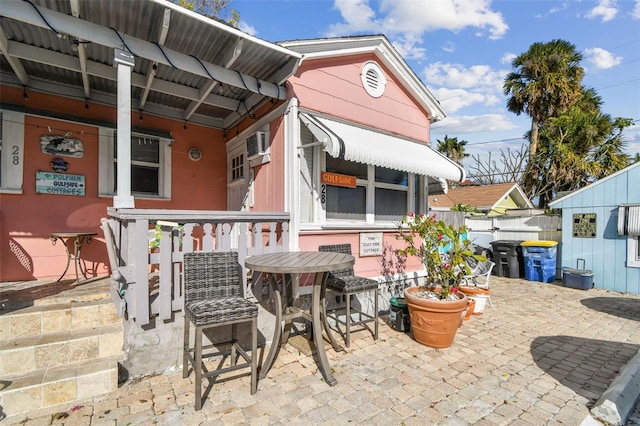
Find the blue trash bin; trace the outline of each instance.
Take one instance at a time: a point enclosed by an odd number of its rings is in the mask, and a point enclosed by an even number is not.
[[[525,279],[532,281],[536,281],[548,283],[555,281],[556,271],[557,241],[534,240],[521,242],[523,252],[524,264],[524,273]]]

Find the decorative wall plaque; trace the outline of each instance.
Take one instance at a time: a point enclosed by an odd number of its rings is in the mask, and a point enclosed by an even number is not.
[[[53,155],[66,156],[78,158],[82,158],[84,155],[84,147],[82,141],[79,139],[68,137],[68,135],[55,135],[48,134],[40,136],[41,152],[43,153]]]
[[[597,229],[596,222],[596,213],[580,213],[578,214],[573,214],[573,237],[578,238],[595,238]]]

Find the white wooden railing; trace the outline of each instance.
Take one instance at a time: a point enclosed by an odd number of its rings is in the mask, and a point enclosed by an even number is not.
[[[250,255],[290,250],[289,227],[290,214],[278,212],[244,212],[185,210],[121,209],[107,208],[108,218],[103,218],[101,223],[109,256],[111,272],[111,296],[121,315],[125,313],[139,325],[149,324],[151,316],[156,315],[163,320],[170,319],[174,311],[182,311],[183,303],[182,261],[184,253],[199,251],[237,251],[243,274],[243,282],[248,283],[244,260]],[[162,233],[157,248],[150,247],[150,230],[156,229],[157,223]]]

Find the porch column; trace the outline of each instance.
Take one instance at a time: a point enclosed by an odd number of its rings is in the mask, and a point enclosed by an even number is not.
[[[114,63],[117,67],[117,194],[113,199],[113,206],[116,208],[135,208],[133,196],[131,194],[131,74],[134,63],[134,59],[133,55],[115,48],[114,53]]]
[[[300,144],[300,134],[298,114],[298,99],[294,97],[289,102],[287,110],[284,116],[284,122],[285,130],[284,135],[285,157],[285,177],[284,182],[285,204],[284,208],[290,215],[289,229],[290,239],[290,250],[296,251],[299,250],[299,241],[300,219],[298,212],[300,200],[300,159],[298,153],[298,148]]]

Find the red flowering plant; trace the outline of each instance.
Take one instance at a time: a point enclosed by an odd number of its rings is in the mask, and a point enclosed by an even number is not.
[[[467,259],[485,260],[483,256],[474,254],[470,247],[471,243],[467,235],[467,229],[464,225],[458,228],[445,224],[442,220],[438,221],[435,214],[429,215],[409,213],[403,217],[399,227],[399,233],[397,237],[406,243],[406,248],[398,250],[398,253],[404,256],[410,255],[418,258],[424,266],[427,273],[425,291],[427,297],[444,300],[453,300],[458,298],[458,290],[464,276],[470,274],[471,270],[467,263]]]

